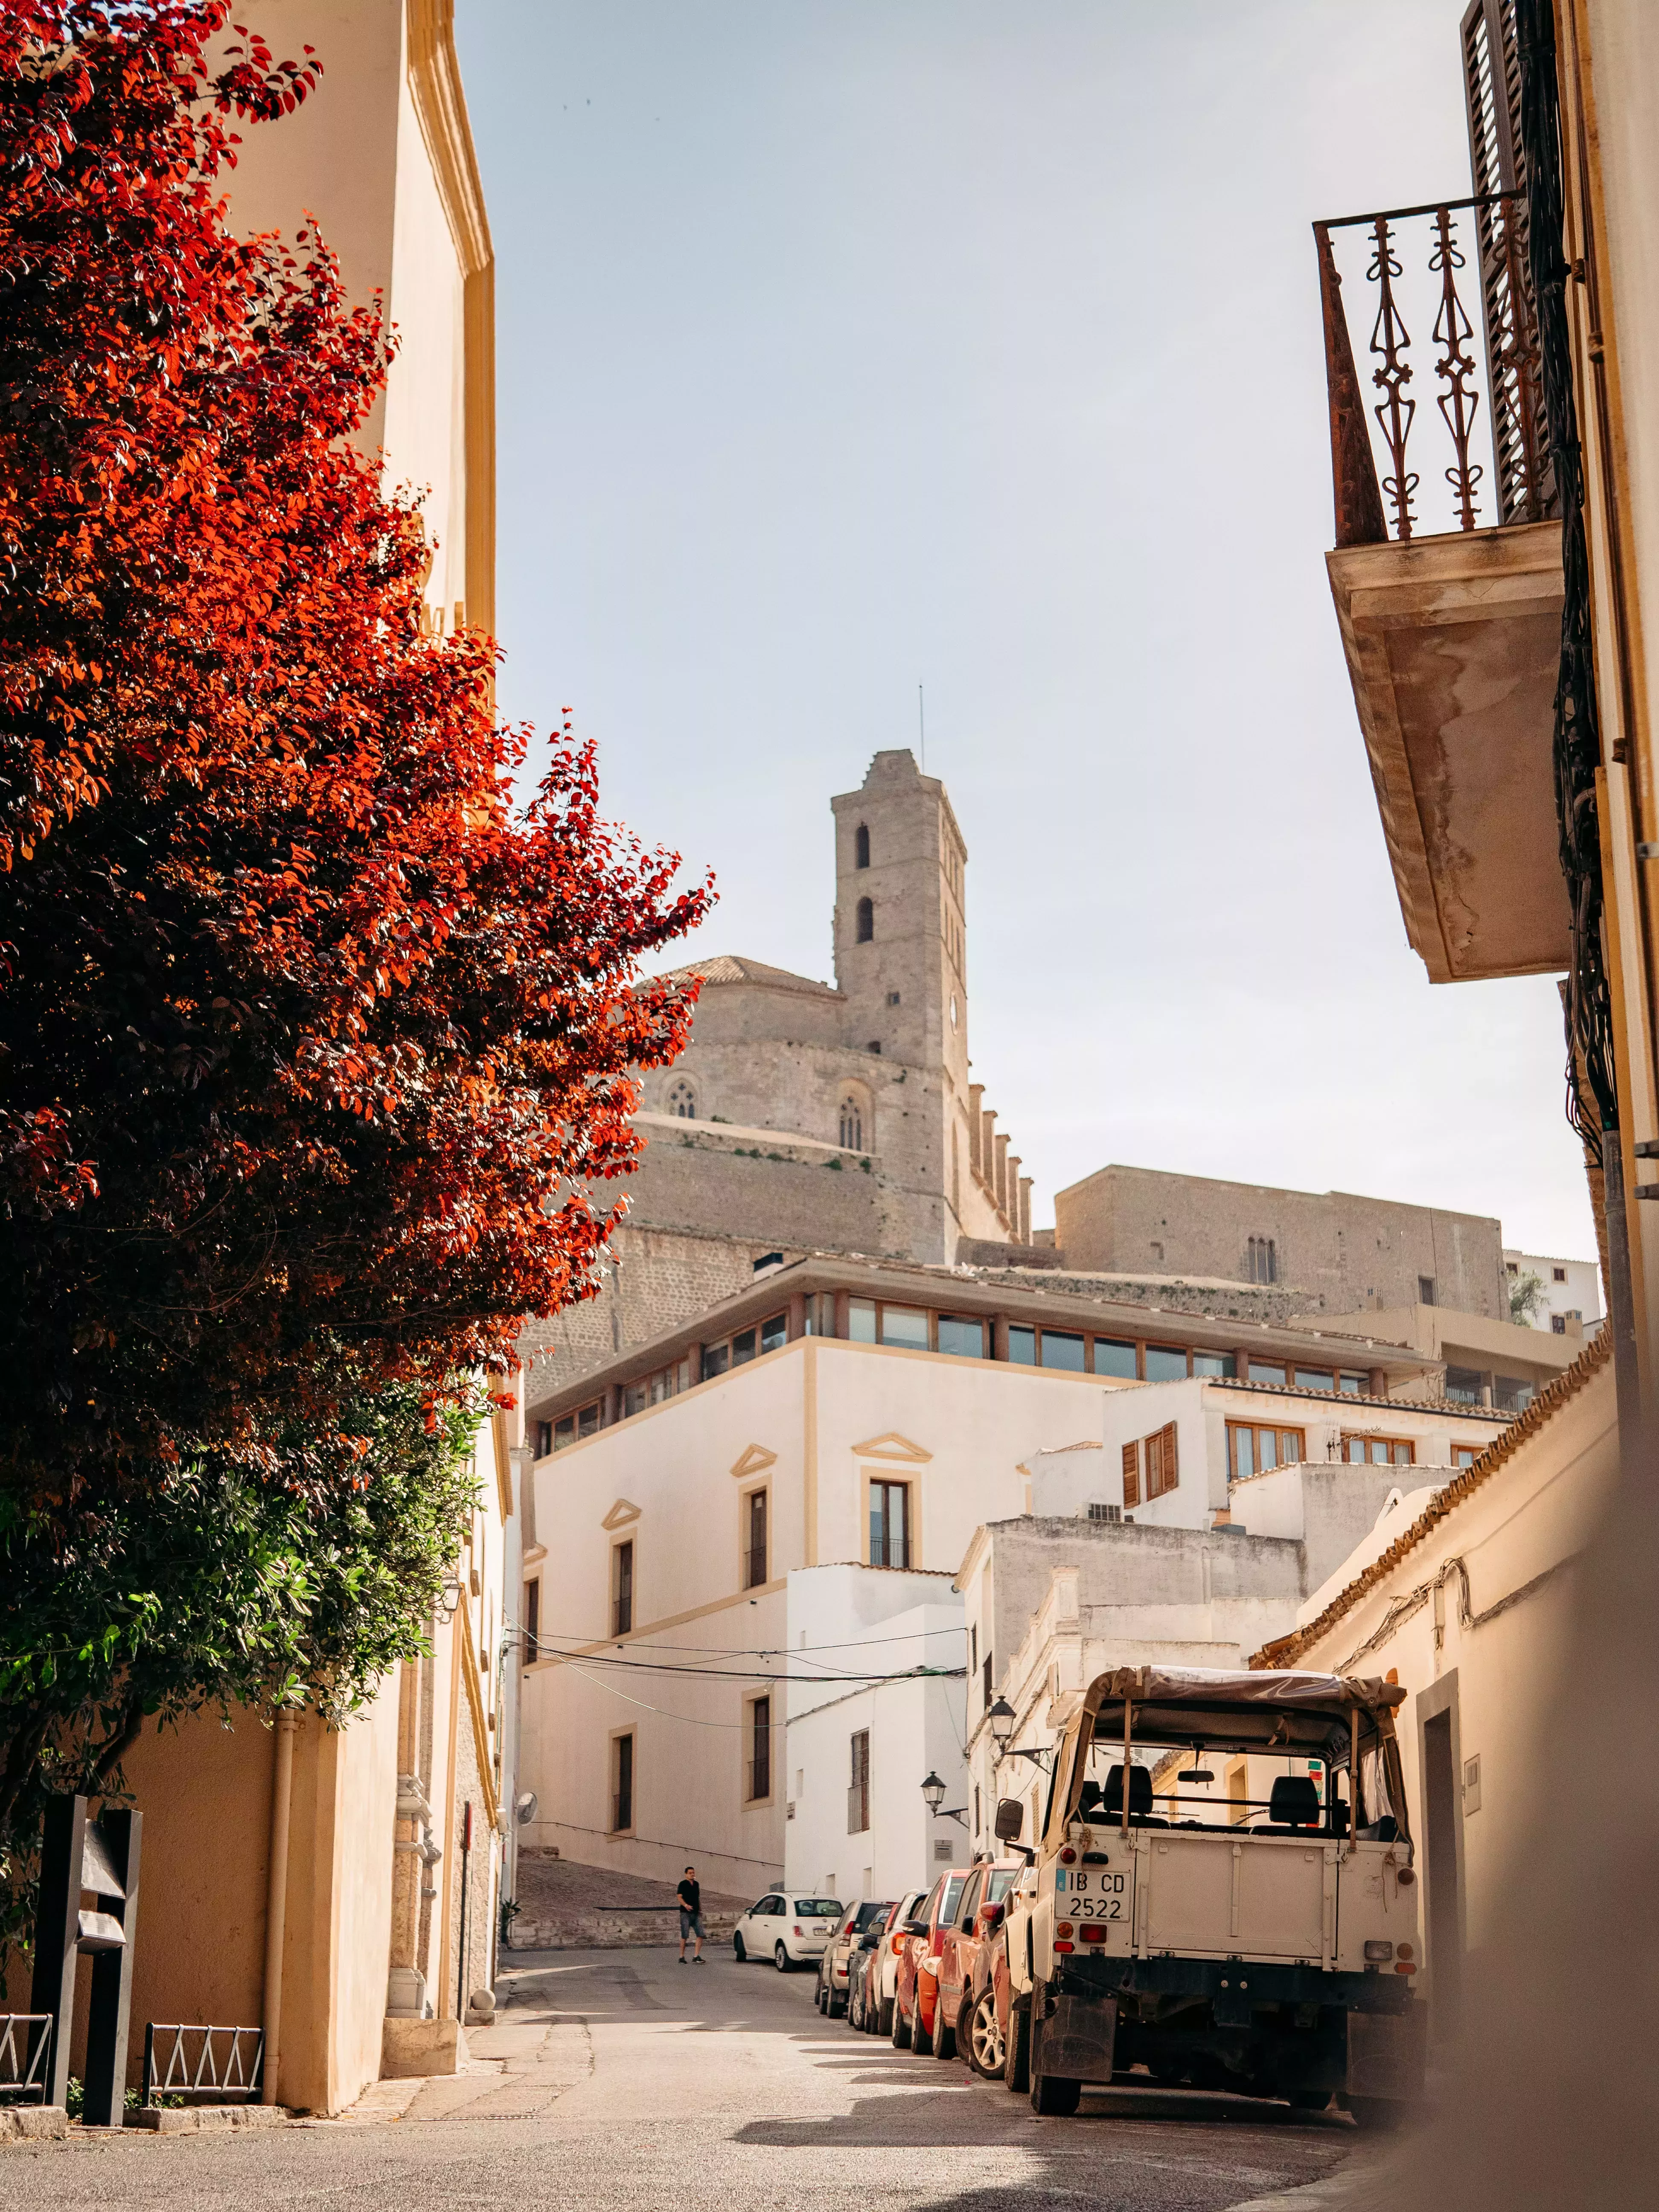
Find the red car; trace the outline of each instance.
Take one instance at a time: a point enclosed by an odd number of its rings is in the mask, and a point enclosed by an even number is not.
[[[939,1931],[956,1914],[972,1870],[957,1868],[939,1876],[925,1905],[905,1927],[908,1940],[899,1957],[891,2033],[893,2046],[927,2055],[936,2048],[936,2033],[949,2038],[951,2027],[939,2018],[938,2010]],[[946,2041],[939,2055],[950,2056],[951,2045]]]
[[[934,2035],[935,2055],[950,2055],[940,2041],[953,2046],[974,2072],[998,2080],[1003,2074],[1005,2051],[992,1983],[994,1956],[1006,1948],[1001,1933],[1006,1901],[1024,1869],[1023,1859],[984,1863],[973,1869],[953,1920],[939,1929],[939,2010],[948,2027],[945,2039]]]

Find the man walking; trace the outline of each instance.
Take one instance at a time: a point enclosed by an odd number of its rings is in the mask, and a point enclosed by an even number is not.
[[[679,1946],[678,1964],[686,1964],[685,1947],[688,1936],[695,1938],[693,1964],[703,1964],[702,1954],[704,1932],[702,1917],[700,1887],[694,1866],[687,1866],[677,1893],[679,1902]]]

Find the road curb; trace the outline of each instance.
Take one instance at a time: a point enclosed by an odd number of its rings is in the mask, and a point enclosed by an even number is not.
[[[1231,2212],[1359,2212],[1380,2184],[1383,2185],[1376,2200],[1382,2203],[1386,2192],[1385,2166],[1380,2159],[1358,2154],[1346,2158],[1338,2168],[1318,2182],[1244,2201],[1229,2209]]]

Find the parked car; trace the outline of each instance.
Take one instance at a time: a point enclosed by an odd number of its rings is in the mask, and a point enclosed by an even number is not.
[[[848,1961],[857,1938],[890,1913],[893,1899],[864,1901],[844,1908],[839,1925],[832,1930],[820,1956],[817,2001],[819,2010],[830,2017],[840,2016],[846,2009]]]
[[[840,1899],[771,1891],[755,1903],[738,1921],[732,1937],[735,1959],[740,1964],[750,1959],[770,1959],[781,1973],[820,1960],[843,1911]]]
[[[1002,2077],[1008,2088],[1022,2095],[1029,2089],[1029,1977],[1016,1976],[1012,1963],[1016,1955],[1023,1962],[1028,1955],[1030,1942],[1029,1916],[1036,1894],[1035,1866],[1027,1864],[1003,1902],[1003,1917],[998,1939],[986,1947],[997,2038],[1002,2051]]]
[[[1024,1869],[1023,1859],[981,1863],[974,1869],[954,1917],[939,1928],[939,2008],[955,2049],[972,2069],[989,2078],[1001,2077],[1005,2051],[992,1987],[992,1965],[996,1950],[1004,1947],[1002,1930],[1006,1900]],[[934,2055],[949,2055],[939,2048],[943,2039],[934,2035]]]
[[[1007,1942],[1014,2005],[1024,1998],[1030,2099],[1039,2112],[1074,2112],[1082,2088],[1144,2062],[1157,2080],[1279,2097],[1306,2109],[1322,2108],[1337,2092],[1361,2124],[1385,2124],[1422,2090],[1426,2007],[1411,1986],[1419,1966],[1416,1870],[1394,1712],[1407,1693],[1395,1684],[1308,1673],[1169,1669],[1118,1668],[1094,1680],[1055,1753],[1056,1786],[1036,1852],[1035,1894],[1011,1919]],[[1268,1748],[1287,1763],[1265,1801],[1176,1800],[1214,1817],[1170,1820],[1153,1810],[1151,1762],[1173,1747],[1194,1762]],[[998,1806],[997,1833],[1018,1835],[1018,1801]]]
[[[879,1954],[885,1939],[887,1916],[858,1937],[848,1960],[846,2016],[849,2027],[859,2033],[866,2031],[866,2008],[868,1991],[872,1988],[872,1972],[878,1967]]]
[[[926,1903],[905,1925],[906,1946],[899,1958],[891,2033],[894,2046],[927,2055],[934,2049],[936,2033],[950,2034],[949,2025],[937,2020],[939,1956],[937,1940],[940,1923],[948,1923],[958,1908],[971,1869],[955,1869],[939,1876]]]
[[[861,2022],[866,2033],[886,2036],[891,2033],[894,2014],[894,2000],[901,1953],[910,1939],[904,1934],[905,1925],[925,1903],[926,1893],[915,1891],[906,1893],[894,1906],[880,1932],[880,1941],[866,1977]]]

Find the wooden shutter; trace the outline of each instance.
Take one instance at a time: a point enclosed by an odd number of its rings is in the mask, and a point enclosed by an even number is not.
[[[1176,1424],[1170,1421],[1160,1433],[1163,1487],[1166,1492],[1176,1488],[1178,1481],[1178,1467]]]
[[[1536,345],[1536,319],[1531,296],[1525,199],[1473,210],[1478,243],[1499,523],[1541,520],[1557,507],[1540,379],[1529,359]],[[1473,191],[1475,195],[1527,191],[1527,179],[1520,125],[1521,82],[1515,0],[1471,0],[1462,21],[1462,42]]]
[[[1135,1507],[1139,1503],[1139,1443],[1132,1441],[1122,1447],[1123,1503],[1126,1509]]]

